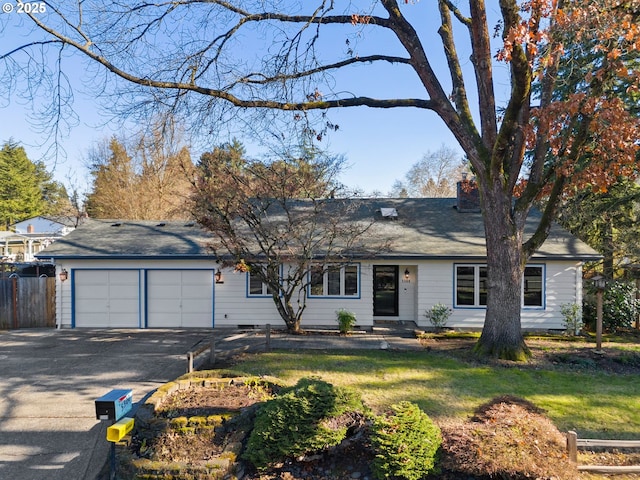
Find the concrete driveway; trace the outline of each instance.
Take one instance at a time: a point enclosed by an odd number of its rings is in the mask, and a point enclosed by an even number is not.
[[[210,338],[212,330],[50,330],[39,329],[0,332],[0,479],[23,480],[94,480],[108,457],[109,444],[106,440],[106,427],[111,423],[95,420],[95,400],[112,389],[132,389],[134,403],[139,401],[159,386],[186,372],[186,353],[201,341]]]

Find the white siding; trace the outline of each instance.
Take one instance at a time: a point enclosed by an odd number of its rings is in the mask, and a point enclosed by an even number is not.
[[[431,326],[423,314],[434,304],[443,303],[454,310],[447,325],[456,328],[481,329],[484,322],[485,310],[481,308],[474,309],[453,309],[454,288],[454,263],[461,263],[447,260],[417,262],[410,264],[387,262],[360,262],[359,298],[308,298],[302,325],[303,329],[314,326],[337,327],[336,311],[343,308],[356,313],[358,327],[367,328],[373,326],[373,264],[399,264],[399,298],[400,314],[396,320],[415,320],[420,327]],[[223,276],[224,284],[214,284],[214,308],[213,317],[214,327],[236,327],[240,325],[260,326],[268,323],[277,328],[284,326],[271,297],[250,297],[247,293],[246,274],[225,269]],[[57,273],[64,267],[74,279],[61,282],[57,276],[57,326],[67,328],[71,326],[72,295],[71,287],[76,281],[75,275],[84,269],[101,270],[130,270],[140,272],[140,290],[143,294],[140,305],[143,328],[146,321],[145,312],[151,311],[151,306],[145,304],[144,292],[148,291],[149,286],[145,284],[146,272],[154,270],[202,270],[207,268],[216,269],[215,263],[195,260],[100,261],[96,260],[60,262]],[[526,329],[562,329],[561,305],[581,301],[582,276],[581,263],[574,261],[538,262],[533,260],[531,264],[545,264],[545,281],[546,303],[543,309],[524,309],[522,313],[522,327]],[[410,272],[409,282],[404,282],[404,271],[407,267]]]
[[[223,270],[223,284],[216,284],[215,319],[215,327],[227,326],[231,327],[244,326],[253,326],[270,324],[276,327],[284,326],[271,297],[247,297],[246,278],[247,274],[243,272],[236,272],[229,270]]]
[[[563,304],[568,303],[581,302],[582,274],[581,263],[574,261],[555,261],[539,262],[532,260],[531,265],[545,265],[545,306],[541,308],[526,308],[522,309],[521,322],[523,329],[563,329],[563,320],[560,309]],[[484,326],[485,308],[454,308],[454,263],[461,263],[450,261],[436,261],[420,265],[419,270],[420,283],[418,293],[418,325],[426,327],[431,326],[423,314],[436,303],[442,303],[452,308],[453,312],[447,324],[448,327],[480,330]]]
[[[270,324],[275,327],[284,327],[284,322],[278,312],[273,300],[270,296],[261,297],[248,295],[247,288],[247,273],[224,271],[224,285],[216,285],[216,295],[215,310],[216,326],[232,326],[245,325],[252,326]],[[318,326],[337,328],[336,312],[342,308],[356,313],[357,325],[361,327],[369,327],[373,324],[372,315],[372,271],[370,266],[363,264],[360,270],[360,293],[359,298],[351,298],[347,297],[339,298],[306,298],[306,306],[301,325],[303,329]],[[305,301],[306,292],[301,292],[300,302]],[[295,306],[298,298],[292,300]]]

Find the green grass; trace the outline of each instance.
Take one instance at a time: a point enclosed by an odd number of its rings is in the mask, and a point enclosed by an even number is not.
[[[360,351],[338,352],[276,352],[248,357],[234,368],[250,374],[275,376],[291,385],[304,376],[315,376],[337,385],[347,385],[358,389],[369,406],[379,412],[403,400],[415,402],[433,419],[466,418],[480,405],[500,395],[515,395],[526,399],[546,410],[548,415],[561,431],[574,430],[583,438],[640,438],[640,381],[634,376],[574,371],[554,371],[470,365],[458,360],[423,352]]]

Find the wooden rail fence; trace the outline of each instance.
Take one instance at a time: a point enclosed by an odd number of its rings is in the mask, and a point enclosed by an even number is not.
[[[248,334],[239,334],[229,337],[227,337],[223,340],[230,343],[225,348],[216,350],[216,342],[213,336],[210,341],[205,343],[191,351],[187,352],[187,373],[193,372],[195,368],[195,364],[199,357],[200,365],[207,362],[203,354],[208,352],[208,364],[213,367],[217,357],[216,352],[220,353],[224,352],[224,356],[231,356],[249,350],[249,349],[264,346],[265,351],[270,351],[271,325],[267,324],[265,327],[265,339],[263,343],[256,344],[255,342],[247,343],[243,343],[240,341],[248,335],[254,335],[255,331]],[[239,340],[241,344],[229,347],[234,342],[238,343]]]
[[[38,328],[49,327],[55,327],[55,277],[36,278],[32,277],[21,278],[6,278],[0,279],[0,329]]]
[[[570,460],[577,464],[577,452],[578,448],[600,447],[609,448],[640,448],[640,441],[624,440],[579,439],[575,431],[569,431],[567,434],[567,448]],[[627,474],[640,473],[640,465],[626,466],[610,466],[588,465],[579,465],[577,470],[582,471],[606,474]]]

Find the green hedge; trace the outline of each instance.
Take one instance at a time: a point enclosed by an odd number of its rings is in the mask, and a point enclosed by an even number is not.
[[[374,477],[379,480],[390,479],[418,480],[431,473],[436,473],[436,456],[442,442],[441,430],[416,404],[404,401],[391,407],[392,413],[375,418],[372,434],[372,444],[375,450],[376,454],[372,467]]]

